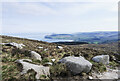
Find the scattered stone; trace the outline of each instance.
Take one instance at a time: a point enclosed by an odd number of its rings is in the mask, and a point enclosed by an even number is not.
[[[42,60],[41,55],[34,51],[31,51],[30,53],[32,58],[36,59],[41,61]]]
[[[40,79],[41,74],[42,75],[49,76],[50,74],[49,69],[51,68],[40,65],[38,65],[27,62],[25,62],[25,60],[28,61],[32,62],[31,61],[30,59],[19,59],[21,60],[17,60],[14,62],[21,64],[22,64],[22,70],[21,75],[26,74],[28,70],[34,69],[33,70],[38,74],[35,75],[36,79]]]
[[[44,51],[47,51],[49,49],[44,49]]]
[[[51,59],[53,63],[54,62],[55,62],[56,59]]]
[[[50,62],[46,62],[48,63],[45,63],[45,65],[54,65]]]
[[[66,57],[60,60],[59,62],[61,63],[65,63],[68,69],[75,75],[80,73],[83,72],[87,73],[91,70],[92,64],[87,60],[83,57],[81,56],[79,57],[69,56],[67,57]]]
[[[57,46],[58,49],[63,49],[63,47],[61,46]]]
[[[42,49],[44,47],[39,47],[37,48]]]
[[[1,43],[1,45],[12,46],[16,47],[17,48],[22,49],[25,45],[24,44],[20,44],[13,42],[11,43]]]
[[[119,63],[120,65],[120,61],[116,61]]]
[[[24,47],[25,45],[21,43],[20,45]]]
[[[3,52],[10,52],[12,50],[10,49],[2,49]]]
[[[112,60],[116,61],[116,57],[112,55],[111,58]]]
[[[90,80],[94,78],[91,76],[89,76],[88,79],[90,79]]]
[[[92,58],[93,61],[98,62],[104,64],[109,64],[109,55],[99,55]]]
[[[7,43],[0,43],[0,45],[5,45]]]
[[[20,44],[13,42],[14,43],[9,43],[9,44],[18,48],[20,49],[24,48],[22,47],[26,45]]]

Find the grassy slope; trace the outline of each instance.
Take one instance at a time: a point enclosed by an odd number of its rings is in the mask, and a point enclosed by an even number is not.
[[[81,78],[85,78],[88,75],[90,75],[90,73],[86,74],[83,73],[79,75],[75,76],[71,75],[67,70],[66,68],[65,70],[65,65],[59,64],[57,64],[57,61],[62,58],[66,56],[72,55],[79,56],[84,56],[85,58],[93,63],[93,67],[91,71],[93,71],[102,72],[106,70],[104,65],[103,65],[99,63],[95,63],[91,61],[91,58],[96,55],[107,54],[109,54],[111,58],[111,65],[115,67],[117,64],[112,59],[113,55],[114,55],[119,52],[118,51],[116,48],[117,43],[110,45],[112,44],[104,45],[97,45],[93,44],[83,45],[70,46],[62,45],[64,48],[65,49],[60,49],[56,48],[57,44],[50,43],[34,40],[32,40],[20,38],[6,36],[2,36],[2,41],[3,43],[7,42],[11,42],[22,43],[25,45],[24,49],[20,50],[13,47],[6,46],[2,46],[2,56],[1,54],[2,60],[2,76],[3,80],[8,79],[13,79],[11,80],[20,79],[18,80],[32,79],[33,81],[35,72],[30,72],[24,75],[25,76],[20,76],[19,74],[20,72],[15,63],[15,60],[24,58],[28,58],[31,59],[28,54],[27,50],[32,50],[37,52],[41,55],[43,60],[41,62],[37,60],[32,59],[33,61],[33,63],[40,65],[40,64],[44,65],[47,62],[51,62],[52,57],[53,58],[57,60],[56,61],[53,66],[50,66],[51,70],[50,69],[51,74],[51,78],[53,79],[58,77],[62,77],[62,79],[64,74],[64,77],[72,77],[74,80],[77,77]],[[39,46],[45,47],[42,49],[38,49]],[[45,76],[41,76],[41,78],[45,79]],[[115,49],[117,50],[111,50],[108,48]],[[44,51],[44,49],[49,49],[46,51]]]

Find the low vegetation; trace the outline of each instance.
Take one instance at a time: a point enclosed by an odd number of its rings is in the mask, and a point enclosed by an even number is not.
[[[105,54],[114,55],[119,52],[117,51],[119,50],[110,51],[109,52],[110,48],[112,49],[116,49],[116,47],[115,46],[111,47],[109,47],[112,46],[108,44],[106,47],[106,45],[102,45],[105,49],[102,48],[101,45],[91,44],[84,45],[71,45],[73,46],[62,45],[63,49],[59,49],[55,47],[59,46],[56,44],[39,41],[26,39],[20,38],[11,37],[5,36],[1,36],[2,38],[3,43],[12,42],[21,43],[25,45],[26,46],[22,49],[21,50],[14,47],[8,46],[2,46],[2,54],[0,55],[2,58],[2,79],[5,80],[10,80],[14,81],[19,80],[25,81],[26,80],[35,80],[35,77],[36,73],[32,70],[31,70],[26,74],[22,76],[20,74],[20,70],[19,70],[15,61],[19,59],[31,59],[30,55],[29,57],[29,52],[30,50],[35,51],[41,55],[43,60],[41,61],[33,59],[31,60],[33,61],[32,63],[39,65],[44,65],[48,62],[54,63],[52,64],[54,65],[49,65],[50,67],[50,73],[51,75],[49,79],[57,78],[58,77],[63,77],[61,78],[68,77],[75,77],[74,75],[70,75],[72,74],[67,70],[65,65],[63,64],[59,64],[58,61],[62,58],[68,56],[74,55],[75,56],[82,56],[86,58],[88,60],[93,64],[92,71],[98,72],[102,72],[106,71],[106,66],[100,63],[96,63],[92,61],[91,60],[92,57],[98,55]],[[109,61],[111,62],[110,63],[109,65],[112,69],[113,68],[118,66],[118,62],[117,64],[113,59]],[[87,74],[83,73],[79,75],[75,75],[78,77],[84,78],[87,76],[85,75],[90,75],[90,73]],[[48,80],[45,75],[42,75],[41,78],[42,79]],[[55,59],[57,61],[53,62],[51,61],[51,59]],[[44,48],[39,49],[38,47],[40,46]],[[117,59],[117,56],[114,57]],[[46,49],[48,50],[45,50]]]

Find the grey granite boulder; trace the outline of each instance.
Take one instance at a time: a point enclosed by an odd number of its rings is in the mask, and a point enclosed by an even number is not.
[[[28,72],[28,70],[32,70],[30,69],[34,70],[37,74],[35,75],[36,79],[40,79],[41,74],[42,75],[49,76],[50,75],[49,68],[50,67],[41,66],[43,65],[38,65],[30,63],[28,63],[33,61],[29,59],[19,59],[21,60],[17,60],[14,62],[21,64],[22,66],[22,70],[20,74],[22,75]],[[28,61],[30,62],[25,62]]]
[[[93,56],[92,60],[99,63],[105,64],[109,64],[109,55],[99,55],[94,57]]]
[[[83,57],[81,55],[80,57],[68,56],[70,57],[66,57],[60,60],[59,62],[61,63],[65,63],[68,69],[75,75],[80,73],[83,72],[87,73],[91,70],[92,64],[87,60]]]
[[[30,53],[32,58],[36,59],[41,61],[42,60],[41,55],[34,51],[31,51]]]

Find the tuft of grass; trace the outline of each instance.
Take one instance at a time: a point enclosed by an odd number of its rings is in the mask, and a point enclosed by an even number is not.
[[[32,59],[32,63],[37,64],[41,64],[41,61],[40,60]]]
[[[43,78],[46,78],[46,75],[42,75],[39,77]]]
[[[109,65],[111,69],[116,69],[114,68],[119,66],[119,64],[114,61],[110,61],[109,64]]]
[[[9,62],[15,62],[13,61],[17,60],[17,58],[5,57],[3,57],[2,60],[2,62],[6,63]]]
[[[41,61],[42,63],[43,64],[44,64],[50,61],[50,59],[49,58],[45,58]]]
[[[7,65],[3,65],[5,66],[2,66],[2,70],[3,70],[7,69]]]
[[[19,72],[16,70],[18,68],[16,66],[11,64],[12,65],[3,65],[2,68],[2,76],[3,80],[7,79],[6,80],[10,79],[14,79],[15,77]]]
[[[69,75],[69,71],[67,70],[66,65],[61,63],[61,64],[56,63],[56,64],[50,67],[50,72],[52,77],[56,77],[59,76],[65,77]]]
[[[101,63],[96,63],[98,62],[91,61],[92,65],[93,63],[92,70],[99,72],[105,72],[107,69],[105,65]]]

